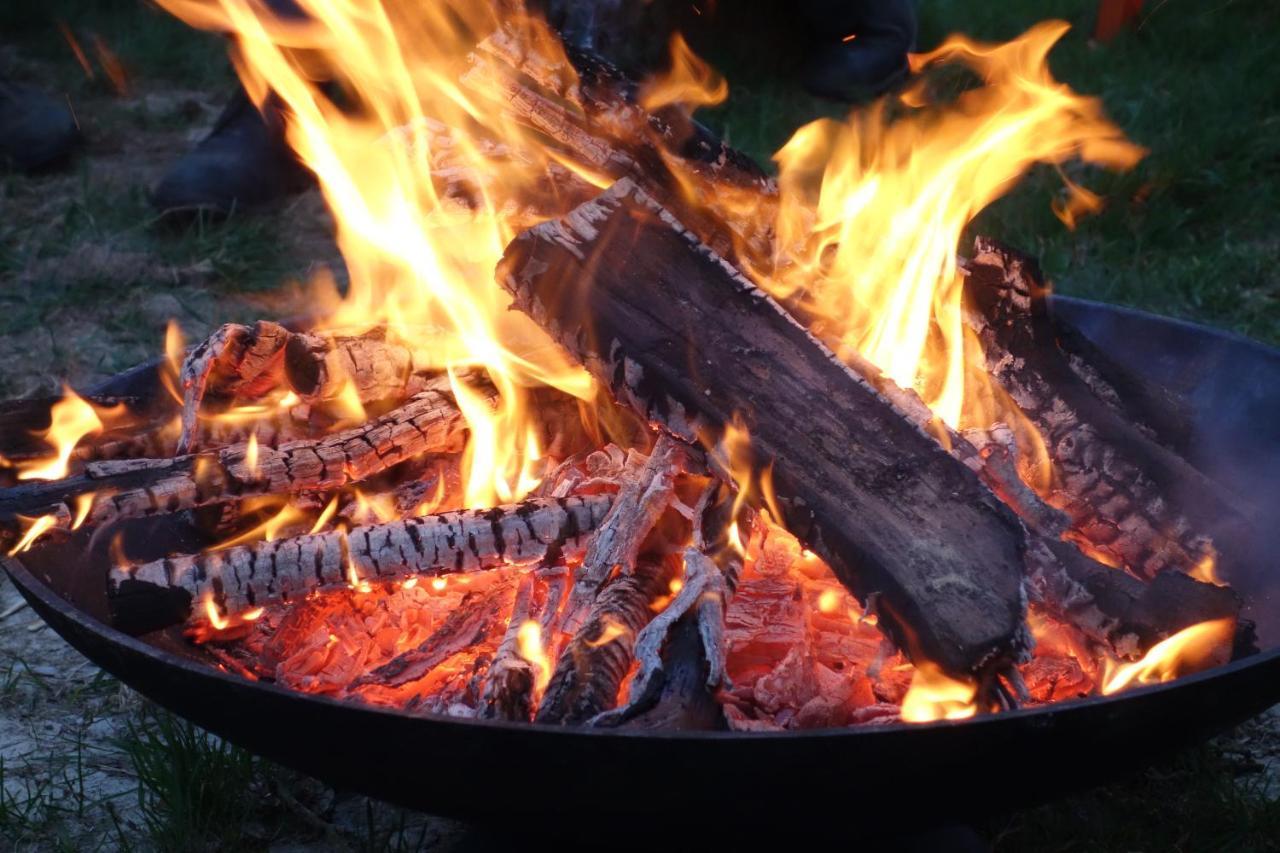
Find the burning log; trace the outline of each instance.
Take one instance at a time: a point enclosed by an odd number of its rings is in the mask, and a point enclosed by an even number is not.
[[[407,404],[365,424],[320,439],[291,442],[275,448],[239,444],[220,450],[165,459],[142,459],[90,463],[81,474],[62,480],[22,485],[0,491],[0,526],[13,527],[22,519],[50,514],[62,520],[74,517],[76,503],[86,495],[94,496],[86,521],[95,525],[120,519],[167,513],[251,497],[335,489],[364,479],[418,455],[456,448],[465,428],[465,420],[451,394],[447,377],[437,377]],[[497,398],[491,387],[485,394],[491,403]]]
[[[623,679],[630,669],[636,635],[654,615],[651,606],[667,588],[672,574],[665,560],[641,560],[632,572],[620,572],[610,579],[592,606],[586,624],[576,632],[560,655],[546,692],[535,717],[535,722],[557,724],[580,724],[615,706]]]
[[[618,571],[629,573],[634,570],[642,544],[668,506],[674,494],[674,478],[685,466],[690,449],[666,435],[660,435],[643,467],[623,483],[609,514],[592,540],[577,576],[566,607],[564,630],[572,633],[581,629],[586,621],[588,612],[604,584]]]
[[[199,410],[208,401],[255,400],[277,390],[291,390],[302,404],[311,405],[335,399],[349,386],[362,404],[406,399],[423,388],[429,372],[415,366],[411,349],[387,340],[383,327],[358,336],[293,332],[276,323],[261,320],[252,327],[235,324],[224,325],[207,340],[193,348],[183,363],[180,376],[184,397],[178,453],[190,453],[200,442]]]
[[[1156,390],[1137,393],[1138,379],[1118,377],[1116,370],[1096,367],[1062,350],[1044,296],[1048,293],[1034,261],[987,239],[978,239],[966,289],[974,309],[967,318],[982,342],[990,373],[1041,431],[1055,466],[1052,502],[1063,507],[1072,522],[1072,534],[1086,545],[1149,579],[1168,567],[1188,570],[1210,551],[1212,541],[1238,538],[1223,533],[1247,524],[1233,497],[1156,439],[1158,426],[1143,429],[1141,423],[1157,423],[1171,408]]]
[[[639,669],[630,682],[626,704],[592,719],[593,725],[616,725],[644,717],[641,727],[686,729],[718,727],[708,723],[720,719],[719,705],[707,688],[717,686],[723,674],[723,607],[727,586],[719,566],[697,548],[690,547],[683,554],[685,573],[682,587],[671,602],[638,633],[633,652]]]
[[[480,711],[481,717],[528,721],[533,713],[533,702],[536,677],[534,665],[521,654],[520,643],[521,632],[533,611],[535,594],[537,590],[537,577],[530,572],[520,583],[505,633],[489,669]]]
[[[745,419],[758,468],[773,462],[773,480],[786,526],[831,564],[842,582],[864,600],[878,592],[883,625],[900,645],[958,675],[1003,667],[1025,652],[1022,585],[1024,532],[1016,519],[977,478],[822,345],[770,298],[693,237],[670,212],[625,179],[595,201],[579,207],[565,219],[540,225],[514,240],[499,268],[499,279],[525,311],[640,415],[687,439],[717,434],[735,415]]]
[[[755,223],[773,221],[770,215],[750,220],[731,214],[735,202],[756,209],[776,203],[776,185],[751,159],[727,146],[675,109],[652,114],[635,102],[636,85],[599,56],[569,49],[572,67],[553,61],[512,33],[499,30],[479,44],[471,58],[471,68],[461,79],[477,95],[488,99],[500,97],[499,106],[517,120],[549,138],[586,169],[614,180],[629,178],[662,205],[679,213],[681,220],[722,257],[732,257],[739,251],[748,250],[759,263],[771,256],[772,236]],[[688,204],[687,198],[698,198],[698,205]]]
[[[1098,563],[1079,551],[1073,543],[1046,539],[1033,543],[1028,559],[1032,593],[1050,612],[1074,626],[1092,639],[1107,644],[1121,657],[1136,657],[1158,642],[1187,627],[1210,620],[1238,616],[1243,603],[1232,589],[1205,583],[1177,571],[1162,572],[1146,583],[1121,570]]]
[[[193,555],[178,555],[140,565],[112,568],[109,577],[109,594],[115,625],[126,632],[140,633],[205,615],[197,609],[201,602],[210,602],[220,620],[240,616],[269,602],[299,600],[315,590],[368,581],[391,581],[416,576],[478,571],[507,565],[522,566],[547,565],[582,555],[588,535],[599,527],[612,503],[612,495],[593,495],[558,499],[535,499],[503,507],[455,512],[287,538]]]

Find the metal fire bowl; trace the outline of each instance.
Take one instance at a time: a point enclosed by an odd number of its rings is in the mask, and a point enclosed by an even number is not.
[[[1262,653],[1172,683],[959,722],[784,733],[637,733],[464,720],[383,710],[299,693],[221,672],[172,631],[133,639],[104,624],[106,559],[96,561],[83,542],[71,547],[47,546],[4,565],[35,611],[85,656],[149,698],[236,744],[339,787],[426,811],[498,823],[517,815],[648,813],[653,820],[627,823],[666,825],[679,811],[725,816],[754,829],[838,819],[850,831],[909,814],[913,820],[974,816],[1035,802],[1105,778],[1239,723],[1280,701],[1280,570],[1248,577],[1229,564],[1220,570],[1250,603],[1248,615],[1257,622]],[[1270,547],[1280,534],[1280,352],[1203,327],[1085,301],[1058,298],[1055,309],[1127,367],[1186,394],[1196,410],[1192,462],[1255,502]],[[112,379],[98,392],[139,394],[154,386],[154,370],[143,367]],[[167,548],[183,535],[171,521],[133,532],[133,541]]]

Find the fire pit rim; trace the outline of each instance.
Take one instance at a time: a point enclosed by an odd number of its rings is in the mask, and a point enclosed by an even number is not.
[[[293,690],[268,682],[254,681],[171,652],[117,630],[84,612],[34,575],[16,557],[0,557],[0,563],[28,602],[45,618],[41,608],[48,608],[105,640],[152,658],[163,665],[184,669],[195,676],[231,682],[271,692],[296,700],[340,707],[348,711],[427,721],[436,724],[466,726],[482,725],[510,731],[651,739],[790,739],[815,736],[830,737],[860,736],[895,731],[914,731],[994,724],[1011,718],[1043,718],[1085,707],[1097,708],[1142,695],[1154,695],[1191,687],[1203,681],[1222,677],[1241,670],[1280,660],[1280,646],[1167,682],[1130,689],[1106,696],[1092,696],[982,715],[962,720],[945,720],[928,723],[895,723],[775,732],[710,731],[642,731],[619,728],[595,728],[583,726],[545,726],[526,722],[455,717],[430,713],[411,714],[397,709],[374,706]]]

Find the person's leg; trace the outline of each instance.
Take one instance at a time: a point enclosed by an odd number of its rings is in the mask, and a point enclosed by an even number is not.
[[[73,115],[67,105],[28,86],[0,81],[0,165],[24,171],[35,171],[56,165],[66,160],[80,139],[80,133]]]
[[[800,0],[799,7],[808,20],[814,41],[813,49],[804,72],[805,85],[812,93],[841,100],[857,100],[879,94],[904,77],[908,71],[906,54],[915,47],[917,24],[913,0]]]
[[[284,119],[276,99],[270,98],[260,111],[238,86],[211,132],[172,165],[151,194],[152,205],[163,211],[205,211],[225,214],[234,211],[251,211],[267,207],[314,185],[314,177],[298,160],[285,141]],[[301,19],[305,13],[291,0],[267,0],[266,5],[281,19]]]

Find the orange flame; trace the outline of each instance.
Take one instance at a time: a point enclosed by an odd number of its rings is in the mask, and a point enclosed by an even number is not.
[[[546,652],[543,644],[541,626],[535,620],[527,620],[520,625],[517,635],[517,649],[520,657],[530,663],[535,669],[535,695],[541,695],[549,682],[552,672],[552,662]]]
[[[972,682],[960,681],[947,676],[935,665],[925,662],[916,665],[911,684],[903,700],[901,708],[901,720],[912,723],[925,723],[940,720],[958,720],[974,716],[977,710],[976,699],[977,687]]]
[[[559,47],[542,22],[464,0],[400,0],[355,4],[341,0],[297,0],[306,18],[277,18],[265,4],[223,0],[161,0],[161,5],[193,25],[234,33],[236,70],[256,101],[271,92],[284,109],[289,143],[316,176],[337,222],[337,237],[351,279],[347,294],[321,326],[353,332],[385,324],[389,337],[413,350],[415,366],[482,369],[500,393],[498,410],[461,401],[470,429],[464,481],[467,505],[493,505],[523,497],[536,482],[531,467],[541,451],[529,405],[529,387],[549,384],[585,400],[595,392],[586,372],[571,364],[530,319],[508,309],[508,297],[493,281],[493,270],[510,240],[531,222],[521,218],[552,160],[537,135],[494,106],[504,97],[500,84],[458,82],[477,40],[501,27],[516,33],[527,49],[560,63]],[[447,159],[450,174],[467,174],[469,191],[461,204],[435,166]],[[345,104],[337,105],[325,92],[343,91]],[[314,80],[334,81],[322,90]]]
[[[1186,674],[1224,663],[1228,660],[1235,630],[1235,619],[1229,617],[1200,623],[1185,629],[1153,646],[1140,660],[1109,669],[1103,679],[1102,694],[1110,695],[1130,687],[1166,682]]]
[[[55,480],[68,476],[70,457],[79,441],[86,436],[101,432],[104,426],[95,408],[78,395],[68,386],[64,386],[64,398],[51,407],[51,426],[41,434],[45,441],[55,449],[56,455],[27,464],[17,475],[19,480]]]
[[[638,100],[641,106],[647,110],[654,111],[674,104],[691,111],[702,106],[712,106],[722,103],[727,99],[729,90],[726,80],[690,49],[681,34],[677,33],[671,38],[670,47],[672,65],[666,74],[651,79],[640,90]]]
[[[914,70],[945,61],[963,62],[981,77],[984,85],[967,90],[951,104],[890,120],[887,101],[842,123],[823,119],[801,128],[775,156],[780,168],[780,205],[776,223],[779,249],[770,270],[756,271],[755,277],[778,297],[800,301],[843,351],[859,353],[902,387],[916,389],[937,415],[954,428],[990,426],[967,418],[966,403],[986,380],[985,370],[971,370],[962,318],[962,277],[958,274],[956,252],[964,227],[1035,163],[1059,163],[1073,157],[1112,167],[1129,167],[1142,155],[1102,113],[1099,101],[1078,95],[1049,76],[1046,53],[1069,27],[1063,22],[1040,24],[1009,44],[989,45],[954,36],[936,51],[911,58]]]
[[[7,554],[11,556],[27,551],[44,533],[55,526],[56,518],[52,515],[45,515],[34,519],[21,538]]]

